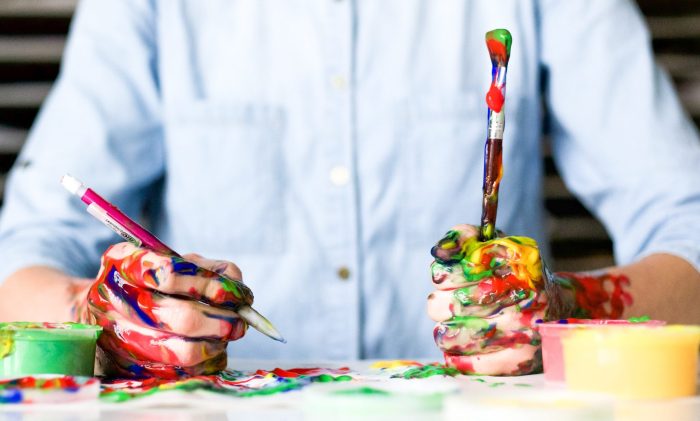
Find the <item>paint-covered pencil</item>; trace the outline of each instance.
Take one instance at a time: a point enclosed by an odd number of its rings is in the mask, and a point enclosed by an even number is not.
[[[499,185],[503,174],[502,159],[502,143],[505,121],[504,109],[507,67],[510,55],[512,40],[510,32],[505,29],[495,29],[486,34],[486,42],[492,64],[492,81],[486,96],[486,101],[488,108],[488,127],[484,155],[484,167],[483,190],[482,213],[480,231],[480,241],[486,241],[493,239],[496,234],[496,217],[497,213]]]
[[[61,184],[71,193],[77,196],[88,206],[87,211],[97,219],[110,228],[123,238],[137,246],[147,248],[159,253],[174,256],[181,256],[162,242],[158,238],[91,189],[86,187],[82,182],[69,175],[64,175],[61,180]],[[263,316],[250,306],[240,306],[235,309],[236,313],[251,326],[272,339],[285,343],[286,341],[271,323]]]

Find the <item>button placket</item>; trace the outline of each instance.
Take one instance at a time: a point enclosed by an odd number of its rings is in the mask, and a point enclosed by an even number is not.
[[[353,60],[353,2],[346,1],[339,3],[327,3],[328,14],[324,44],[326,64],[325,69],[326,96],[324,154],[328,171],[328,186],[325,204],[329,211],[327,230],[329,234],[325,240],[328,265],[324,278],[329,279],[323,286],[328,328],[327,349],[329,358],[358,358],[359,313],[358,284],[354,275],[356,264],[357,205],[355,193],[353,159],[353,132],[352,85],[351,80]]]

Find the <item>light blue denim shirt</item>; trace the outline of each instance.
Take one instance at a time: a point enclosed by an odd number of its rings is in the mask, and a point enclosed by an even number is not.
[[[237,262],[256,295],[256,308],[270,318],[290,341],[280,345],[253,331],[230,347],[233,357],[343,359],[362,357],[437,357],[425,304],[430,289],[429,248],[452,224],[479,222],[486,111],[484,100],[491,69],[484,41],[486,30],[509,27],[514,39],[508,75],[504,165],[498,224],[505,232],[530,236],[545,244],[541,154],[542,101],[551,109],[553,151],[567,184],[603,222],[614,239],[617,262],[626,263],[652,252],[674,253],[700,267],[700,142],[663,72],[656,68],[642,17],[629,0],[508,1],[348,0],[282,1],[90,0],[79,5],[59,79],[45,104],[9,180],[0,234],[1,278],[24,266],[38,264],[54,266],[79,276],[95,276],[103,249],[120,239],[88,215],[80,202],[60,188],[59,177],[70,172],[135,217],[148,205],[156,234],[174,249]]]

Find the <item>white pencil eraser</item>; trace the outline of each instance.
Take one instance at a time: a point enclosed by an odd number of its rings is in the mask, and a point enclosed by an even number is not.
[[[61,183],[63,187],[73,194],[77,194],[83,185],[80,181],[68,174],[65,174],[61,179]]]

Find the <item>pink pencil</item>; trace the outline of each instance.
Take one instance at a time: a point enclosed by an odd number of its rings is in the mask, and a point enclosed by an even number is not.
[[[64,175],[61,180],[61,184],[71,193],[79,197],[87,205],[87,211],[97,219],[110,228],[123,238],[137,246],[146,248],[162,254],[180,257],[180,255],[162,242],[158,238],[88,187],[70,175]],[[235,309],[236,313],[252,327],[271,338],[284,343],[286,341],[269,321],[250,306],[241,306]]]

